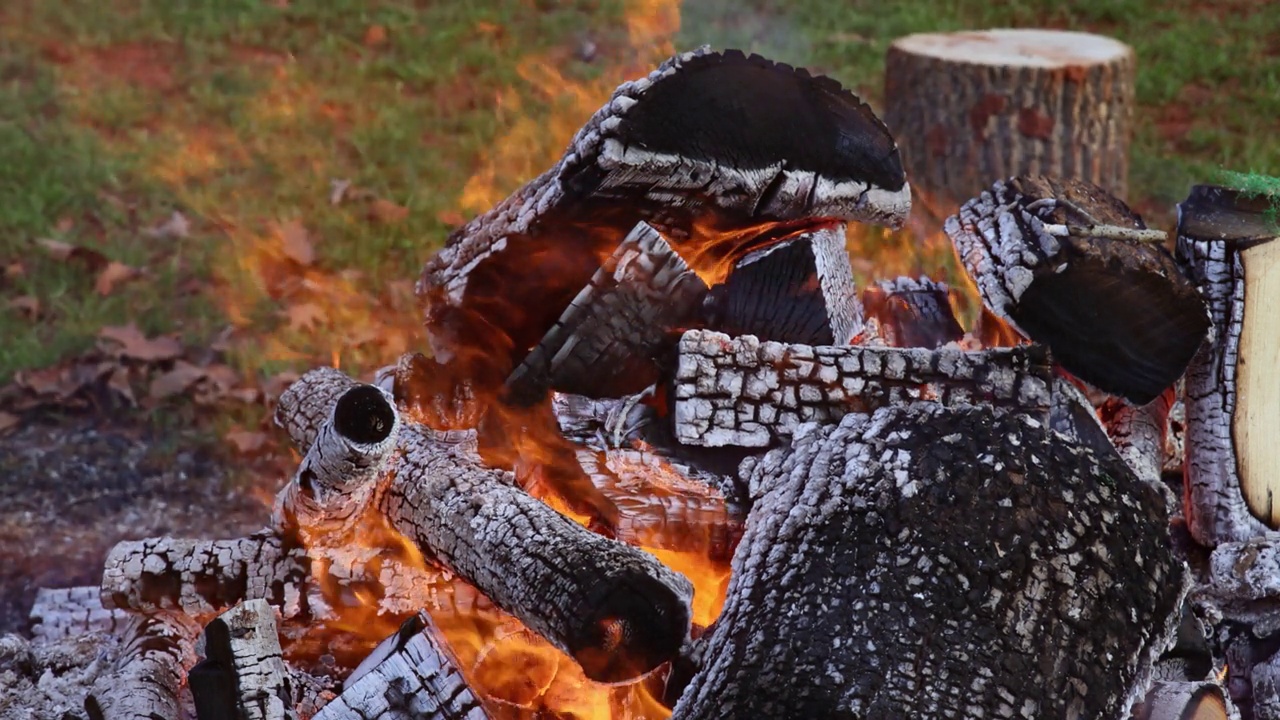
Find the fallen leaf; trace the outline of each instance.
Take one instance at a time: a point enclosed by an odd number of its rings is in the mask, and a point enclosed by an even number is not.
[[[235,447],[241,454],[253,454],[262,450],[266,445],[269,438],[265,433],[257,431],[235,430],[228,431],[223,438]]]
[[[219,393],[227,393],[240,382],[240,374],[232,368],[224,364],[211,364],[205,368],[206,376],[206,384]]]
[[[404,221],[409,216],[409,209],[391,201],[379,198],[374,200],[369,206],[369,217],[375,222],[387,225],[397,224]]]
[[[315,261],[315,252],[306,229],[300,221],[292,220],[280,226],[279,230],[281,238],[283,252],[287,257],[301,265],[308,266]]]
[[[106,256],[96,250],[74,245],[62,241],[47,239],[37,239],[37,244],[43,247],[53,259],[62,262],[81,262],[91,271],[99,271],[111,262]]]
[[[133,391],[129,368],[122,365],[116,367],[107,379],[107,386],[119,396],[126,401],[129,406],[136,407],[138,403]]]
[[[136,268],[112,260],[98,275],[95,284],[95,290],[101,296],[109,296],[114,289],[116,285],[135,279],[142,275],[142,271]]]
[[[256,388],[237,388],[226,393],[226,397],[232,400],[247,404],[251,404],[259,402],[262,398],[262,392]]]
[[[436,217],[438,221],[447,226],[454,227],[463,225],[467,222],[466,217],[460,212],[456,210],[445,210],[437,213]]]
[[[326,316],[326,311],[319,305],[312,303],[302,303],[289,306],[284,313],[288,319],[290,329],[296,331],[304,331],[322,323]]]
[[[185,238],[189,236],[190,228],[190,223],[183,213],[175,210],[166,221],[152,228],[143,231],[146,236],[159,239],[174,238]]]
[[[273,376],[263,383],[262,390],[263,394],[267,399],[274,400],[280,396],[286,389],[301,377],[298,373],[290,371],[284,371]]]
[[[0,411],[0,435],[8,434],[17,428],[21,421],[20,416],[2,411]]]
[[[185,393],[200,381],[207,377],[207,373],[205,369],[190,363],[178,361],[173,369],[154,378],[150,384],[147,395],[154,400],[161,400]]]
[[[387,41],[387,31],[382,25],[372,25],[366,31],[363,40],[365,46],[371,48],[382,46]]]
[[[330,182],[330,188],[329,201],[331,205],[338,205],[342,203],[348,192],[352,187],[352,182],[347,179],[332,179]]]
[[[98,334],[99,338],[116,343],[121,347],[117,350],[120,356],[146,362],[156,362],[174,359],[182,354],[182,344],[174,337],[164,336],[148,339],[134,323],[124,326],[108,326],[101,329]]]
[[[41,308],[40,301],[35,296],[25,295],[8,300],[7,306],[11,309],[16,311],[28,320],[34,320],[39,317]]]

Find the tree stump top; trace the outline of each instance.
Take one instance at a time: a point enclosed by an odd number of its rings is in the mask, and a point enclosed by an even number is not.
[[[1028,67],[1052,69],[1110,63],[1132,54],[1131,48],[1118,40],[1095,34],[1066,31],[1030,29],[991,29],[993,30],[914,34],[894,40],[891,47],[908,53],[954,62],[1005,67]]]

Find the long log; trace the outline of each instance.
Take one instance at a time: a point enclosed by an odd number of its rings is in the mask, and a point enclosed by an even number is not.
[[[198,625],[183,613],[158,612],[135,615],[121,633],[123,643],[112,671],[99,678],[84,701],[84,709],[91,720],[154,720],[158,718],[177,718],[179,714],[179,692],[188,669],[195,663],[194,642],[199,630]]]
[[[1209,320],[1201,297],[1194,285],[1179,270],[1172,256],[1151,237],[1140,217],[1103,189],[1085,182],[1043,177],[1018,177],[998,181],[946,220],[944,227],[969,275],[976,283],[986,307],[1025,337],[1047,345],[1058,363],[1075,376],[1108,393],[1120,395],[1137,404],[1146,404],[1179,379],[1207,334]]]
[[[894,280],[881,282],[863,292],[862,301],[869,323],[874,322],[874,335],[882,339],[890,346],[935,349],[963,338],[964,332],[956,318],[950,304],[950,290],[947,285],[922,276],[918,278],[901,277]]]
[[[931,402],[844,416],[838,425],[818,426],[746,469],[760,492],[734,560],[727,601],[704,652],[704,664],[674,708],[673,719],[778,717],[1008,717],[1047,718],[1118,717],[1136,701],[1134,682],[1146,676],[1178,625],[1188,574],[1170,549],[1163,507],[1147,485],[1138,481],[1115,455],[1101,457],[1057,437],[1040,420],[983,407],[945,408]]]
[[[1215,333],[1213,342],[1201,349],[1188,369],[1185,388],[1187,513],[1189,526],[1197,541],[1208,545],[1241,540],[1280,526],[1280,507],[1273,499],[1280,489],[1280,452],[1275,441],[1280,428],[1280,392],[1273,371],[1280,358],[1280,329],[1271,310],[1280,297],[1280,229],[1271,218],[1276,198],[1254,197],[1233,189],[1197,185],[1179,207],[1178,256],[1207,299]]]
[[[674,418],[676,439],[690,445],[764,447],[790,436],[805,422],[834,422],[845,414],[917,399],[936,399],[945,404],[986,403],[1041,414],[1047,423],[1051,380],[1046,354],[1037,347],[1003,348],[977,352],[858,346],[808,346],[759,341],[752,336],[733,338],[714,332],[690,331],[681,338],[674,393]]]
[[[292,720],[296,717],[290,673],[284,662],[273,609],[265,600],[249,600],[238,605],[212,620],[204,629],[204,659],[190,670],[189,682],[199,720],[213,720],[217,718],[248,720]]]

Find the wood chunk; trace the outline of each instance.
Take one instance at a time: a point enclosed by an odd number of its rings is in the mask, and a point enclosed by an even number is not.
[[[1280,427],[1280,394],[1274,371],[1280,360],[1280,325],[1275,324],[1273,308],[1280,298],[1280,231],[1268,217],[1271,201],[1264,197],[1251,198],[1236,190],[1211,186],[1196,186],[1179,208],[1178,256],[1208,300],[1215,338],[1198,352],[1186,375],[1186,471],[1189,527],[1197,540],[1207,545],[1240,540],[1280,526],[1280,508],[1272,500],[1280,490],[1280,451],[1276,440]]]
[[[950,287],[923,276],[918,279],[903,277],[890,281],[883,281],[863,293],[862,303],[869,319],[874,319],[880,336],[889,346],[935,349],[962,339],[965,334],[950,305]]]
[[[1163,473],[1165,432],[1173,399],[1172,388],[1145,406],[1136,407],[1117,398],[1109,398],[1102,406],[1099,411],[1110,438],[1122,457],[1138,478],[1156,487],[1164,488],[1161,478]]]
[[[38,590],[29,616],[33,637],[40,641],[49,642],[97,633],[118,635],[132,618],[132,614],[121,609],[102,607],[100,588],[95,586],[52,589],[44,588]]]
[[[112,671],[98,679],[83,704],[90,720],[154,720],[158,718],[177,718],[179,714],[179,690],[188,669],[195,663],[194,640],[199,631],[198,625],[184,613],[157,612],[146,614],[135,614],[122,632],[123,644]]]
[[[548,389],[592,397],[616,397],[637,392],[657,381],[660,361],[668,361],[679,334],[699,314],[707,286],[670,247],[658,231],[643,221],[636,226],[577,296],[535,348],[526,357],[507,380],[505,400],[524,406],[542,400]]]
[[[908,174],[934,207],[953,207],[995,179],[1030,173],[1082,179],[1098,184],[1121,197],[1126,195],[1135,82],[1135,60],[1132,48],[1112,38],[1092,34],[1039,29],[997,29],[993,30],[914,34],[895,40],[888,48],[885,70],[885,121],[902,143]]]
[[[337,368],[321,367],[312,370],[286,388],[278,400],[274,416],[275,424],[287,431],[299,453],[306,454],[318,436],[323,425],[328,421],[335,403],[339,397],[356,385],[355,381]]]
[[[1280,720],[1280,653],[1276,653],[1266,660],[1255,665],[1251,671],[1252,689],[1253,713],[1255,720]]]
[[[1218,682],[1160,682],[1154,683],[1141,703],[1134,707],[1133,720],[1238,720],[1239,714],[1233,706],[1225,689]]]
[[[190,685],[200,720],[235,716],[243,720],[291,720],[295,717],[291,676],[283,660],[273,608],[264,599],[245,601],[212,620],[205,628],[204,660],[192,669]],[[233,692],[229,699],[225,694],[227,688]]]
[[[399,631],[382,642],[346,681],[343,692],[314,716],[314,720],[344,720],[355,717],[367,720],[487,720],[490,716],[482,701],[472,692],[447,644],[424,611],[406,620]]]
[[[1035,346],[969,352],[957,349],[810,346],[757,341],[752,335],[735,338],[707,331],[690,331],[681,338],[675,383],[674,426],[678,442],[692,445],[762,447],[791,436],[803,422],[834,422],[845,414],[920,399],[934,399],[947,405],[986,403],[1037,415],[1048,423],[1051,375],[1046,354]]]
[[[845,225],[841,223],[804,233],[749,254],[738,261],[724,283],[712,288],[705,327],[732,335],[754,335],[763,340],[818,345],[847,345],[862,328],[862,309],[858,301],[846,242]]]
[[[1188,573],[1170,548],[1163,506],[1115,455],[1102,458],[1056,436],[1038,419],[985,407],[947,408],[930,402],[847,415],[837,424],[817,427],[744,468],[745,480],[760,490],[735,557],[726,605],[705,647],[703,665],[674,708],[673,720],[775,717],[1007,717],[1040,718],[1118,717],[1132,705],[1133,682],[1145,677],[1177,627]]]
[[[1063,368],[1101,390],[1122,396],[1138,405],[1148,403],[1177,381],[1208,333],[1208,320],[1203,299],[1160,244],[1133,238],[1147,232],[1141,218],[1102,188],[1080,181],[1031,176],[998,181],[945,222],[944,228],[988,308],[1027,338],[1047,345]]]

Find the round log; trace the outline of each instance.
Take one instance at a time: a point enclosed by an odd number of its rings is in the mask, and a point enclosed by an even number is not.
[[[893,42],[887,53],[885,79],[886,123],[900,144],[908,177],[930,207],[948,208],[974,195],[994,181],[1014,175],[1041,174],[1093,181],[1123,199],[1127,193],[1128,153],[1134,103],[1135,55],[1129,46],[1104,36],[1062,31],[998,29],[983,31],[908,35]]]

